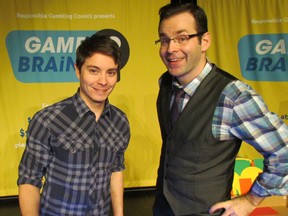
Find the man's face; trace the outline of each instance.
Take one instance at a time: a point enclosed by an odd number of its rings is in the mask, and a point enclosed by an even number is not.
[[[159,52],[162,60],[166,66],[169,73],[173,76],[175,76],[182,85],[188,84],[190,82],[201,72],[206,63],[206,56],[205,52],[208,48],[207,44],[204,40],[204,45],[202,42],[206,35],[205,33],[200,43],[198,37],[193,37],[191,38],[183,44],[180,44],[172,40],[164,46],[162,45]],[[196,31],[194,18],[189,12],[186,12],[176,15],[162,21],[159,27],[159,38],[174,38],[180,35],[189,35],[199,33]]]
[[[112,57],[98,53],[94,53],[91,57],[87,58],[81,68],[82,69],[75,68],[77,77],[80,81],[80,96],[86,103],[90,109],[96,105],[104,105],[106,100],[112,91],[115,86],[117,82],[117,77],[118,65],[114,61]]]

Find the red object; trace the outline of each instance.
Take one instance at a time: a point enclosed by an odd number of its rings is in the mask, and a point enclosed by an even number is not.
[[[278,215],[278,212],[273,209],[274,208],[268,207],[259,207],[255,209],[249,216],[261,216],[266,215],[264,216],[271,215]]]

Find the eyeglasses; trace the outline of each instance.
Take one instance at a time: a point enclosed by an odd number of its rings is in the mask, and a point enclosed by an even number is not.
[[[163,37],[162,37],[159,39],[155,41],[155,45],[156,44],[160,43],[162,47],[163,46],[167,46],[169,45],[171,40],[175,41],[173,42],[180,45],[184,45],[192,38],[200,36],[206,33],[204,32],[199,32],[201,33],[186,35],[179,35],[173,38]]]

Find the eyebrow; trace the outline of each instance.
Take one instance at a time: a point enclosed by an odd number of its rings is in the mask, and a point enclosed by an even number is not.
[[[92,65],[87,65],[87,68],[91,68],[100,69],[98,66]]]
[[[176,35],[179,35],[185,32],[185,33],[189,33],[188,32],[187,30],[180,30],[176,32]],[[165,33],[160,33],[159,35],[160,37],[167,36]]]

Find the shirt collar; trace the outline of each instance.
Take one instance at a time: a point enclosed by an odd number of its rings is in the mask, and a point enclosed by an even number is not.
[[[176,88],[182,88],[185,92],[187,94],[191,97],[204,78],[207,76],[212,69],[212,65],[210,61],[207,58],[207,62],[205,66],[201,72],[200,72],[198,76],[185,86],[181,86],[175,77],[173,77],[172,86],[172,88],[178,87]]]
[[[78,88],[77,93],[73,96],[73,100],[74,106],[75,106],[78,113],[81,118],[85,115],[90,112],[92,113],[92,112],[81,97],[80,96],[80,88]],[[111,106],[108,99],[107,99],[105,103],[104,109],[102,113],[102,115],[109,115],[109,117],[111,117],[110,115],[111,111],[110,113]]]

